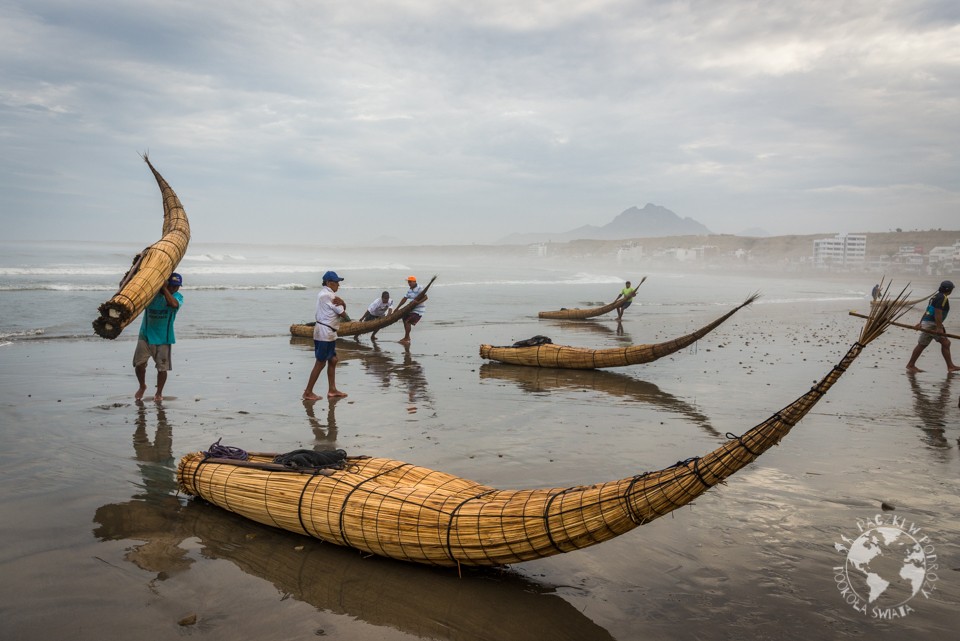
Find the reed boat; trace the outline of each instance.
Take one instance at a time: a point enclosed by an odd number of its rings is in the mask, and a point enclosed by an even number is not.
[[[760,295],[754,294],[729,312],[696,331],[669,341],[653,344],[630,345],[625,347],[598,349],[557,345],[552,343],[521,347],[480,345],[480,354],[482,358],[510,364],[537,367],[551,367],[571,369],[593,369],[624,366],[648,363],[678,351],[694,343],[727,320],[739,310],[755,301]]]
[[[544,489],[502,490],[446,473],[391,458],[348,456],[342,469],[293,470],[271,463],[271,455],[252,455],[241,461],[194,452],[181,457],[176,475],[179,490],[256,521],[380,556],[438,566],[500,566],[553,556],[601,543],[650,522],[690,502],[741,469],[781,441],[843,375],[867,345],[881,335],[903,310],[896,306],[877,306],[856,340],[836,366],[802,396],[739,436],[732,436],[713,451],[675,463],[663,469],[594,485]]]
[[[398,322],[418,301],[414,301],[397,309],[382,318],[368,321],[345,321],[341,323],[337,331],[338,337],[356,336],[378,330]],[[289,329],[292,336],[313,339],[315,323],[305,323],[301,324],[292,324]],[[424,296],[438,276],[434,275],[419,296]]]
[[[161,239],[134,257],[130,268],[121,281],[118,292],[109,300],[99,306],[100,317],[93,321],[93,328],[96,334],[104,338],[114,339],[147,307],[176,268],[186,252],[190,237],[190,225],[184,209],[177,195],[144,154],[144,159],[156,179],[162,195],[164,215]]]
[[[621,298],[606,305],[593,308],[565,308],[553,311],[542,311],[538,313],[538,318],[549,319],[587,319],[602,315],[619,308],[626,300]],[[641,286],[646,279],[644,276],[634,289],[634,293]]]

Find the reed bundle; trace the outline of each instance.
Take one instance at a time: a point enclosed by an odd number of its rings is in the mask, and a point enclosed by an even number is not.
[[[93,327],[96,334],[104,338],[114,339],[142,312],[158,293],[185,254],[190,238],[190,226],[182,204],[174,191],[144,155],[143,159],[147,163],[157,182],[162,194],[164,215],[161,239],[145,249],[133,259],[133,263],[121,282],[119,291],[110,299],[99,306],[100,317],[93,321]]]
[[[500,490],[452,475],[388,458],[348,457],[346,469],[332,471],[329,475],[267,470],[208,459],[200,451],[182,457],[176,473],[180,490],[262,523],[383,556],[439,566],[479,565],[496,566],[542,558],[601,543],[682,507],[737,472],[777,443],[815,406],[870,342],[878,338],[903,310],[901,296],[890,305],[875,306],[858,339],[835,367],[805,394],[741,436],[729,435],[725,443],[701,457],[694,457],[660,470],[595,485],[548,489]],[[273,454],[254,454],[251,460],[269,464]]]
[[[548,343],[531,347],[493,346],[485,344],[480,346],[480,357],[510,364],[537,367],[551,367],[571,369],[592,369],[625,366],[652,362],[682,349],[694,343],[724,322],[739,310],[755,301],[760,294],[754,294],[732,310],[709,324],[691,333],[663,343],[635,345],[616,348],[598,349],[564,346]]]
[[[405,300],[392,312],[379,319],[367,321],[346,321],[341,323],[337,331],[338,337],[355,336],[372,332],[396,323],[414,307],[427,292],[438,276],[434,275],[423,289],[417,299],[413,300],[409,304],[404,305]],[[292,336],[312,339],[315,325],[309,322],[304,324],[292,324],[289,329]]]
[[[621,298],[606,305],[594,308],[568,308],[552,311],[542,311],[538,313],[538,318],[549,319],[586,319],[591,318],[605,314],[618,308],[624,304],[627,299]],[[636,290],[646,281],[645,275],[638,284],[633,288],[634,294],[631,298],[635,297]]]

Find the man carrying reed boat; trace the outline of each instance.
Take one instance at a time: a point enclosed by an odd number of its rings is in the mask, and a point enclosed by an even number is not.
[[[952,281],[946,280],[941,283],[937,293],[930,299],[924,314],[915,328],[925,330],[919,336],[917,345],[914,349],[906,368],[908,372],[923,372],[916,365],[921,354],[932,341],[937,341],[941,346],[941,353],[946,363],[948,373],[960,371],[960,367],[953,364],[950,347],[950,342],[943,324],[947,317],[950,309],[949,296],[955,287]]]
[[[617,319],[618,321],[622,320],[623,312],[632,304],[632,300],[636,293],[636,289],[631,287],[631,281],[625,281],[625,287],[617,296],[614,302],[623,298],[624,302],[617,308]]]
[[[327,370],[328,388],[327,398],[339,398],[348,396],[336,388],[335,371],[338,361],[336,350],[337,331],[341,321],[346,315],[345,303],[336,293],[343,278],[333,271],[327,271],[322,277],[322,289],[318,295],[315,313],[314,342],[315,362],[302,396],[303,400],[314,401],[321,399],[314,392],[314,387],[324,367],[329,363]]]
[[[154,360],[157,371],[157,382],[154,402],[160,402],[167,377],[167,372],[172,369],[172,345],[175,341],[174,324],[177,313],[183,302],[183,296],[178,292],[182,282],[182,276],[174,271],[159,292],[144,310],[136,348],[133,359],[133,364],[139,387],[134,400],[141,401],[146,390],[146,366],[150,358]]]
[[[388,291],[383,291],[380,297],[376,299],[369,305],[367,310],[361,318],[360,322],[382,319],[393,310],[393,302]],[[370,337],[371,341],[375,341],[377,333],[379,329],[373,331]]]

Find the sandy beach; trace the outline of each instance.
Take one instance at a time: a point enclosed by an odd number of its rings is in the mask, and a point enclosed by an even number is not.
[[[461,295],[439,287],[409,349],[397,343],[398,329],[383,330],[380,342],[340,340],[338,385],[349,398],[305,404],[299,397],[313,358],[309,346],[282,334],[244,338],[198,336],[185,321],[163,403],[133,403],[132,340],[18,340],[0,347],[0,412],[3,440],[0,599],[5,639],[202,638],[473,639],[871,638],[928,639],[951,634],[960,602],[960,476],[958,376],[947,376],[940,355],[930,348],[920,361],[926,372],[908,377],[903,364],[917,337],[896,327],[874,343],[781,445],[689,506],[602,545],[501,570],[453,572],[377,558],[248,522],[215,507],[176,495],[175,462],[187,452],[207,449],[213,441],[259,451],[341,447],[349,453],[390,456],[501,487],[564,487],[626,477],[711,451],[730,433],[740,434],[800,396],[837,363],[860,331],[849,300],[776,304],[766,295],[695,345],[652,364],[604,371],[559,371],[486,363],[476,353],[480,343],[505,344],[540,333],[557,343],[595,347],[664,341],[703,325],[734,305],[692,303],[669,308],[634,305],[618,333],[613,316],[585,322],[538,321],[534,312],[556,293],[517,293],[507,307],[470,318],[461,299],[444,315],[440,301]],[[907,616],[884,621],[854,610],[839,591],[834,569],[846,561],[836,546],[858,536],[858,522],[893,516],[921,529],[939,560],[935,590],[911,597]]]

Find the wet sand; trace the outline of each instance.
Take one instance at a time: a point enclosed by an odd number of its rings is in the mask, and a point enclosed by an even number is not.
[[[33,341],[0,347],[0,417],[3,439],[0,600],[5,639],[202,638],[472,639],[749,639],[870,638],[927,639],[953,635],[960,598],[960,408],[960,376],[947,377],[940,355],[928,348],[920,363],[928,372],[908,377],[903,368],[916,335],[894,328],[872,345],[780,446],[687,507],[600,546],[500,570],[453,572],[380,559],[251,523],[208,505],[175,496],[176,459],[217,441],[251,450],[340,447],[352,454],[386,455],[457,474],[498,487],[556,487],[597,482],[661,468],[714,449],[728,432],[741,434],[802,394],[833,367],[857,336],[861,321],[847,315],[848,302],[810,308],[754,304],[691,348],[651,364],[598,372],[539,370],[484,363],[476,353],[480,343],[505,344],[540,333],[560,343],[595,347],[668,340],[727,311],[717,307],[686,309],[682,318],[630,309],[619,334],[612,318],[575,323],[523,318],[511,323],[420,323],[409,350],[395,342],[398,332],[381,331],[381,343],[341,341],[338,386],[351,396],[336,402],[303,403],[299,398],[312,361],[310,347],[288,338],[185,339],[178,342],[164,403],[133,403],[132,341]],[[930,597],[915,596],[908,617],[882,622],[854,611],[839,594],[832,569],[845,561],[834,545],[857,534],[856,522],[892,513],[924,529],[940,560],[939,579]]]

